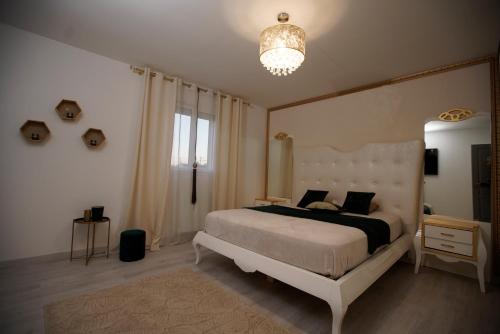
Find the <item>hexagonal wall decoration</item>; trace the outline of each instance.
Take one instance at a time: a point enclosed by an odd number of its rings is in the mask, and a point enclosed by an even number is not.
[[[50,133],[50,131],[46,124],[42,121],[28,120],[21,126],[20,130],[24,138],[28,141],[34,143],[40,143],[47,139]]]
[[[101,129],[89,128],[82,136],[82,139],[87,147],[93,149],[98,147],[107,139]]]
[[[63,99],[59,103],[56,107],[55,109],[58,114],[62,120],[73,121],[79,118],[80,114],[81,114],[82,110],[76,101]]]

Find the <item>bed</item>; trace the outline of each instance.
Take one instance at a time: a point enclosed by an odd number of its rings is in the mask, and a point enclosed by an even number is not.
[[[335,224],[326,224],[322,221],[285,216],[277,214],[256,211],[249,209],[214,211],[207,215],[205,223],[205,232],[209,235],[276,260],[336,279],[340,277],[370,257],[367,240],[367,235],[359,229]],[[394,241],[401,235],[402,227],[401,219],[396,215],[378,211],[366,217],[376,217],[387,223],[390,229],[390,242]]]
[[[374,215],[388,224],[390,228],[390,243],[378,248],[371,255],[367,250],[367,241],[364,232],[352,227],[245,209],[215,211],[207,215],[205,231],[198,232],[193,241],[197,264],[200,260],[199,246],[203,246],[230,258],[245,272],[259,271],[324,300],[329,303],[332,310],[332,334],[341,333],[342,321],[348,306],[379,277],[407,252],[412,252],[412,241],[421,217],[421,191],[424,144],[419,140],[401,143],[369,144],[354,152],[341,152],[330,147],[299,147],[294,150],[294,168],[292,204],[296,204],[308,189],[329,190],[329,195],[340,200],[349,191],[369,191],[377,193],[374,199],[381,207]]]

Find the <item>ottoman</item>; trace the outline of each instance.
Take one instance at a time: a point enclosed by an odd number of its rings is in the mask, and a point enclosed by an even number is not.
[[[120,260],[126,262],[130,262],[140,260],[144,258],[145,254],[145,248],[146,234],[144,230],[136,229],[132,229],[121,232],[120,237],[120,251],[119,256]]]

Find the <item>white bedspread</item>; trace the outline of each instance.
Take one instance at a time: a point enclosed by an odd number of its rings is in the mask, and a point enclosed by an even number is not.
[[[208,214],[205,223],[205,232],[215,237],[260,254],[307,270],[337,278],[361,263],[369,257],[366,233],[356,228],[335,224],[256,211],[248,209],[229,210],[215,211]],[[391,233],[391,242],[398,238],[402,232],[401,219],[393,214],[381,212],[376,212],[366,217],[381,219],[388,223]]]

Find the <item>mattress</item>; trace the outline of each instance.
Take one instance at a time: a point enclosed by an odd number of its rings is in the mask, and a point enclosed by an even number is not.
[[[364,261],[369,257],[367,237],[365,233],[357,228],[307,219],[291,217],[245,209],[234,209],[230,210],[215,211],[208,214],[205,221],[205,232],[217,238],[268,257],[320,274],[338,278]],[[402,223],[400,217],[386,212],[377,211],[365,217],[381,219],[389,225],[391,242],[397,239],[402,233]]]

